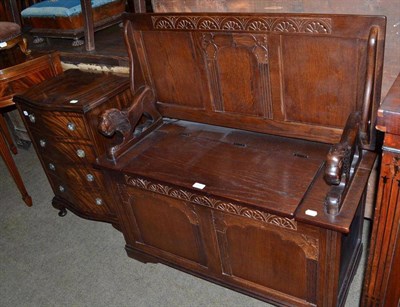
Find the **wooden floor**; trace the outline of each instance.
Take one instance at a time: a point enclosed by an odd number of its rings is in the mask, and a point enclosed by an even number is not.
[[[34,52],[39,52],[53,50],[57,50],[61,52],[61,59],[63,62],[75,64],[82,63],[86,63],[113,66],[128,66],[128,57],[123,38],[123,29],[121,25],[116,25],[95,33],[95,51],[87,52],[84,45],[77,47],[72,47],[72,39],[59,39],[45,38],[45,42],[38,44],[33,44],[33,37],[28,34],[29,48]]]

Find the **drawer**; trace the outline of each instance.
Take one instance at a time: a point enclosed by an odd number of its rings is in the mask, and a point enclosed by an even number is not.
[[[53,188],[54,194],[70,202],[76,210],[89,217],[97,219],[111,217],[115,216],[112,209],[112,203],[107,195],[104,194],[101,190],[97,189],[91,189],[87,187],[77,186],[74,184],[71,185],[71,182],[67,182],[62,179],[55,176],[50,176],[50,181]]]
[[[105,189],[105,185],[103,176],[101,172],[90,167],[85,165],[74,166],[66,165],[61,163],[57,163],[47,158],[42,158],[47,172],[51,176],[55,176],[59,178],[70,186],[74,188],[83,189],[89,188],[90,189]]]
[[[112,204],[108,197],[106,196],[98,190],[88,191],[90,190],[74,190],[72,195],[73,203],[77,205],[83,211],[88,213],[88,215],[95,216],[114,216],[112,208]]]
[[[64,175],[66,179],[72,186],[76,185],[81,189],[86,189],[87,186],[90,189],[106,190],[105,182],[102,173],[92,168],[83,168],[69,167],[65,168]]]
[[[67,200],[72,203],[73,203],[73,192],[72,194],[73,189],[71,188],[70,187],[66,181],[52,173],[48,172],[49,181],[53,189],[54,194],[63,198]]]
[[[79,113],[61,112],[51,112],[38,110],[29,107],[21,106],[23,117],[29,129],[34,129],[42,134],[58,136],[59,137],[64,137],[82,139],[89,139],[89,135],[86,129],[83,116]]]
[[[60,139],[40,134],[36,132],[31,131],[33,140],[32,140],[36,145],[39,154],[45,158],[51,160],[57,164],[62,163],[64,164],[69,163],[82,163],[89,164],[93,163],[96,159],[96,154],[93,147],[90,142],[86,142],[81,140],[75,141],[72,139]]]

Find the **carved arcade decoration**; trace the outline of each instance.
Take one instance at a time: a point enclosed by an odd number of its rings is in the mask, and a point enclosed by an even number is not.
[[[160,16],[152,16],[152,20],[154,29],[166,29],[189,30],[227,30],[239,32],[256,32],[299,33],[322,34],[332,34],[332,26],[330,18],[290,17],[292,18],[282,17],[258,17],[241,15],[235,16],[178,16],[162,15]]]
[[[296,233],[278,230],[273,232],[278,235],[282,240],[286,241],[290,241],[301,247],[305,254],[306,258],[317,261],[319,256],[319,241],[318,239],[305,234]],[[221,244],[221,246],[227,246],[226,237],[226,233],[228,228],[234,225],[243,228],[252,227],[244,223],[238,222],[232,224],[232,220],[229,226],[224,219],[218,215],[214,215],[214,223],[217,234]],[[231,214],[232,212],[227,211]]]
[[[242,48],[256,61],[258,73],[253,73],[256,85],[251,90],[254,94],[254,99],[253,104],[256,112],[261,114],[266,118],[272,118],[272,107],[268,61],[268,47],[266,35],[234,34],[203,33],[201,37],[201,44],[207,63],[207,67],[213,99],[213,106],[215,111],[230,111],[225,109],[223,94],[224,83],[229,81],[225,80],[221,75],[221,67],[219,63],[223,57],[223,51],[229,48]]]
[[[155,183],[145,179],[133,177],[129,175],[124,175],[125,183],[131,186],[150,191],[160,194],[183,200],[232,214],[242,216],[259,221],[274,225],[276,226],[293,230],[297,230],[297,222],[291,219],[281,217],[254,209],[251,209],[241,205],[230,202],[220,200],[213,197],[198,194],[168,186],[163,184]]]

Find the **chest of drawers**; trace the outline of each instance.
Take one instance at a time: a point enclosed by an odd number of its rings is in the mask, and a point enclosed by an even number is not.
[[[29,90],[23,94],[14,98],[54,192],[55,196],[52,203],[55,208],[60,210],[59,215],[66,215],[66,208],[84,218],[109,222],[116,226],[118,222],[112,206],[112,196],[108,194],[102,173],[93,167],[96,157],[103,154],[108,144],[108,140],[97,133],[97,123],[99,114],[106,109],[116,107],[124,107],[130,100],[129,81],[127,77],[101,73],[84,72],[77,70],[68,70],[61,75],[45,82]]]

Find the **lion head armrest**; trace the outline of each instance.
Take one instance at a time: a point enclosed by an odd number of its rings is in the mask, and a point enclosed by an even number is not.
[[[106,137],[115,139],[112,145],[106,151],[107,158],[114,162],[134,144],[160,125],[162,122],[162,117],[155,107],[155,97],[153,92],[150,88],[145,86],[139,89],[134,96],[132,104],[128,109],[121,110],[114,108],[108,109],[101,113],[99,117],[98,129],[100,133]]]
[[[332,186],[327,195],[325,201],[325,207],[327,214],[336,215],[340,212],[342,202],[345,196],[357,167],[361,159],[362,152],[361,145],[360,134],[361,116],[360,112],[353,112],[348,118],[340,142],[332,146],[327,156],[324,178],[327,183]]]

